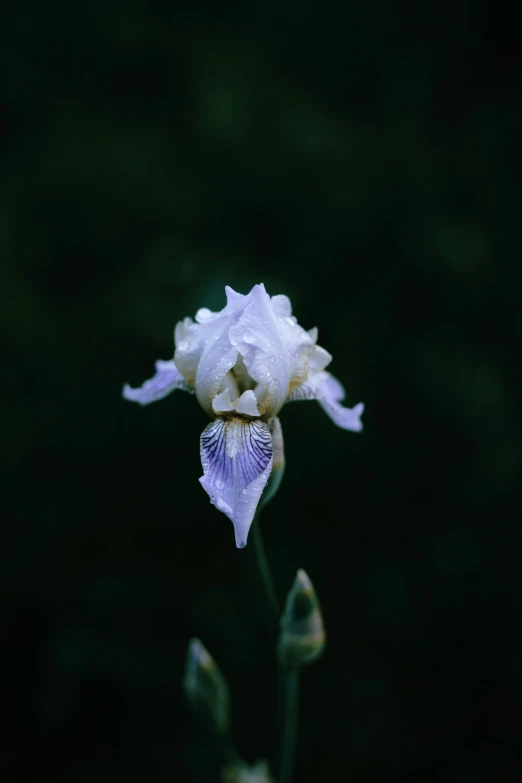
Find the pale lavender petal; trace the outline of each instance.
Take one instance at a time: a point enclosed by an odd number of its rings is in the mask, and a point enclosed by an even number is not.
[[[201,435],[200,452],[204,475],[200,478],[200,482],[208,494],[211,502],[221,511],[227,515],[234,525],[237,548],[245,547],[250,527],[260,498],[272,469],[272,438],[267,424],[259,420],[248,422],[237,417],[227,419],[218,418],[207,426]]]
[[[360,403],[352,408],[347,408],[339,403],[344,397],[344,389],[338,380],[328,372],[322,371],[310,375],[308,379],[295,389],[288,397],[288,402],[300,400],[316,400],[330,417],[339,427],[356,432],[362,431],[363,426],[360,418],[364,410],[364,404]]]
[[[271,297],[271,302],[274,312],[279,316],[286,317],[290,317],[292,314],[292,309],[290,299],[285,295],[275,295]]]
[[[224,391],[214,397],[212,404],[213,411],[217,414],[234,410],[234,406],[232,403],[229,390],[227,387]]]
[[[305,380],[308,370],[308,358],[314,347],[308,333],[301,328],[294,317],[279,315],[289,311],[289,300],[285,297],[274,297],[275,305],[268,295],[263,284],[254,286],[250,293],[248,301],[237,323],[230,327],[230,341],[242,357],[248,373],[255,381],[266,389],[263,414],[276,415],[284,403],[290,390]],[[261,394],[255,394],[259,401],[264,398]]]
[[[238,399],[236,410],[238,413],[254,417],[259,417],[260,413],[257,406],[257,400],[253,391],[251,390],[246,390]]]
[[[229,338],[229,328],[236,318],[232,315],[219,318],[205,324],[200,324],[200,333],[204,343],[197,368],[195,384],[198,399],[203,408],[209,411],[213,399],[218,392],[226,374],[235,364],[238,354],[237,349],[231,345]]]
[[[332,361],[332,355],[322,347],[315,345],[313,350],[309,358],[309,372],[316,372],[324,370],[327,365]]]
[[[206,308],[201,308],[196,315],[196,323],[184,323],[177,329],[177,341],[174,359],[178,367],[185,377],[195,388],[198,399],[203,408],[212,415],[212,400],[221,391],[224,378],[237,361],[239,351],[229,342],[229,328],[237,322],[248,299],[227,287],[227,304],[220,312],[213,312]]]
[[[308,334],[313,344],[317,344],[318,334],[318,328],[316,327],[311,328],[313,329],[308,330]]]
[[[184,378],[177,368],[173,360],[167,361],[158,360],[155,364],[156,372],[154,376],[143,383],[141,387],[131,388],[127,383],[123,388],[123,397],[128,400],[138,402],[143,406],[164,398],[174,390],[179,389],[193,393],[193,390],[189,387]]]

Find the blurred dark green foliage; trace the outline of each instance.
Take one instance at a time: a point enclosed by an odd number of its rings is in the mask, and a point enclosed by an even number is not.
[[[264,513],[263,530],[281,600],[302,566],[317,588],[329,636],[326,654],[303,676],[298,781],[510,781],[520,758],[520,733],[511,709],[520,699],[520,442],[521,257],[519,25],[508,5],[476,2],[306,4],[202,4],[110,1],[85,4],[9,4],[0,31],[0,229],[4,383],[2,573],[5,584],[4,714],[16,738],[2,755],[9,780],[55,779],[80,783],[213,780],[213,758],[182,704],[181,681],[187,639],[200,636],[231,684],[235,738],[248,761],[272,753],[276,677],[270,635],[256,620],[254,593],[245,580],[245,552],[235,550],[232,525],[211,506],[199,483],[199,435],[207,420],[193,398],[180,393],[145,410],[120,400],[121,385],[150,377],[155,358],[170,358],[174,323],[202,306],[223,307],[225,283],[243,292],[262,280],[270,293],[287,293],[302,326],[320,328],[320,343],[334,354],[332,370],[346,386],[349,404],[366,401],[364,434],[338,431],[313,402],[283,410],[287,468],[280,492]]]

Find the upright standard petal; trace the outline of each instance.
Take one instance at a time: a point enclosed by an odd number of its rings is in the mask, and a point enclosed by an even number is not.
[[[245,546],[250,528],[260,497],[267,482],[272,468],[272,438],[267,424],[259,420],[248,421],[240,417],[232,416],[228,418],[218,418],[207,426],[201,435],[200,450],[204,475],[200,478],[200,482],[208,494],[211,502],[221,511],[227,515],[234,525],[236,544],[239,549]]]
[[[201,308],[196,315],[196,323],[187,324],[183,322],[177,330],[177,335],[180,339],[176,346],[175,363],[190,384],[195,386],[196,394],[201,405],[212,416],[212,401],[221,388],[224,377],[234,365],[238,357],[238,350],[230,343],[229,330],[238,320],[248,300],[248,296],[242,296],[227,287],[227,305],[219,312],[213,312],[206,308]]]
[[[308,358],[314,347],[311,339],[307,332],[298,325],[296,319],[290,315],[290,304],[287,297],[279,296],[271,300],[266,291],[264,285],[255,285],[250,293],[249,299],[237,323],[230,328],[230,341],[240,354],[250,376],[266,390],[266,394],[255,393],[262,404],[262,412],[270,416],[276,415],[286,400],[288,393],[306,379],[308,370]]]
[[[338,380],[325,370],[310,374],[308,379],[295,389],[288,397],[288,402],[300,400],[317,400],[321,406],[338,427],[356,432],[361,431],[363,426],[360,418],[364,410],[364,404],[360,403],[350,409],[340,404],[345,395],[344,389]]]
[[[173,360],[167,361],[158,360],[155,364],[156,372],[154,376],[143,383],[141,387],[135,388],[131,388],[128,383],[124,385],[122,393],[124,398],[145,405],[156,401],[162,399],[176,389],[182,389],[191,393],[194,392],[188,385],[184,377],[177,368]]]

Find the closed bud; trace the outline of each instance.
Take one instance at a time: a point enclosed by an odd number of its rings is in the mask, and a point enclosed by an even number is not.
[[[284,611],[281,620],[281,628],[278,649],[279,664],[284,668],[296,668],[314,661],[323,651],[325,644],[325,634],[321,611],[315,591],[309,578],[303,569],[299,569],[292,587],[287,597]]]
[[[200,640],[193,638],[189,643],[186,660],[185,673],[183,684],[185,693],[189,704],[196,716],[212,730],[219,734],[227,733],[229,726],[229,693],[227,684],[217,665]]]

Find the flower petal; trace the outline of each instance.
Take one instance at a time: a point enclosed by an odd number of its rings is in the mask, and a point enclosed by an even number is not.
[[[230,326],[233,322],[233,317],[226,316],[208,323],[199,325],[200,335],[203,342],[202,350],[197,368],[195,382],[196,394],[200,403],[204,409],[209,410],[214,397],[219,390],[224,377],[229,370],[234,366],[237,358],[237,349],[231,345],[228,334]]]
[[[238,413],[254,417],[259,417],[260,415],[257,404],[257,400],[253,391],[251,390],[246,390],[240,397],[237,403],[236,411]]]
[[[198,328],[191,318],[186,318],[182,321],[178,322],[175,328],[175,349],[174,360],[178,369],[191,387],[195,387],[196,372],[202,349],[200,337],[197,330]]]
[[[311,354],[309,360],[309,372],[324,370],[326,366],[330,363],[333,358],[331,354],[320,346],[314,345],[314,349]]]
[[[188,323],[189,318],[177,326],[176,335],[179,340],[176,345],[175,358],[176,365],[189,383],[194,386],[199,402],[206,411],[212,415],[212,401],[220,390],[224,377],[236,362],[238,355],[237,349],[229,342],[229,328],[237,322],[249,297],[238,294],[227,286],[227,304],[222,311],[214,313],[206,308],[201,308],[196,315],[197,323]]]
[[[122,393],[124,398],[145,405],[156,401],[162,399],[176,389],[181,389],[190,393],[194,392],[188,385],[176,366],[173,360],[167,361],[158,360],[155,364],[156,372],[154,376],[143,383],[141,387],[135,388],[131,388],[129,384],[124,385]]]
[[[238,355],[237,361],[231,371],[235,379],[242,389],[254,389],[257,383],[251,378],[245,365],[242,356]]]
[[[200,482],[208,494],[211,502],[231,520],[234,526],[237,547],[241,548],[246,545],[249,529],[253,519],[259,499],[268,480],[272,467],[272,438],[267,424],[259,420],[248,422],[238,416],[226,419],[218,418],[207,426],[201,435],[200,452],[204,475],[200,478]]]
[[[297,323],[295,317],[278,315],[282,312],[288,312],[289,302],[286,297],[274,297],[275,305],[268,295],[263,284],[254,286],[250,293],[248,302],[237,323],[230,328],[230,341],[240,353],[250,376],[259,384],[266,388],[267,392],[263,413],[273,416],[279,411],[291,390],[305,380],[308,370],[308,357],[314,348],[309,335]],[[259,401],[263,396],[256,392]]]
[[[217,414],[224,412],[228,412],[234,410],[234,406],[231,401],[229,389],[225,387],[224,391],[214,397],[212,404],[213,411]]]
[[[290,299],[285,295],[276,295],[271,298],[271,303],[274,311],[278,316],[289,317],[292,315],[292,311]]]
[[[308,333],[313,343],[315,344],[317,343],[318,335],[318,328],[316,327],[311,328],[313,329],[308,330]]]
[[[343,387],[337,379],[328,372],[322,371],[312,373],[306,381],[292,391],[288,398],[288,402],[299,400],[317,400],[321,406],[334,422],[343,429],[359,432],[363,426],[360,418],[364,410],[364,404],[360,403],[350,409],[339,404],[345,395]]]

